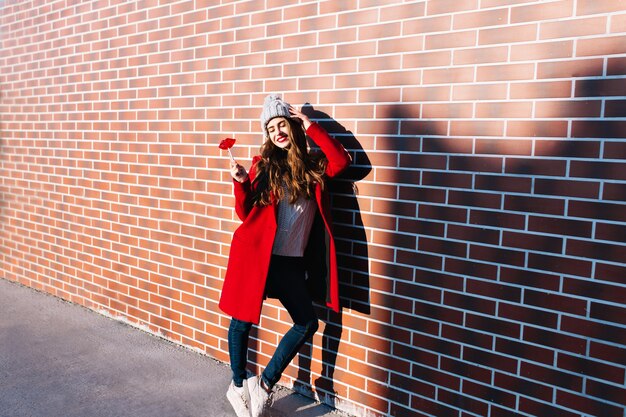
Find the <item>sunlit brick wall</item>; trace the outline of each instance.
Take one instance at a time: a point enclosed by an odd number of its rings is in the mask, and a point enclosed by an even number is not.
[[[276,91],[319,121],[350,149],[355,165],[332,186],[343,305],[340,315],[319,308],[322,327],[281,381],[360,416],[585,416],[624,417],[626,358],[626,1],[618,0],[241,1],[0,0],[0,276],[116,317],[227,362],[227,318],[217,307],[233,230],[237,227],[227,156],[216,147],[222,137],[236,137],[235,156],[247,167],[262,141],[258,116],[265,94]],[[255,330],[250,358],[256,368],[264,366],[291,320],[278,302],[266,302],[260,329]]]

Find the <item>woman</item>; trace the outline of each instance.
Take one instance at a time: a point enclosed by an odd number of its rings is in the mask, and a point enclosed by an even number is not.
[[[260,416],[270,400],[273,386],[304,343],[316,332],[318,324],[312,301],[322,301],[337,312],[339,308],[337,270],[326,181],[342,172],[350,163],[350,156],[340,143],[329,136],[323,128],[276,95],[270,95],[265,98],[261,119],[265,139],[259,156],[254,157],[249,173],[239,164],[231,162],[231,173],[234,185],[235,209],[242,223],[234,233],[225,280],[220,300],[220,308],[232,317],[228,335],[229,351],[233,378],[226,395],[238,416]],[[248,377],[246,370],[249,333],[252,325],[259,322],[264,297],[278,298],[292,318],[294,325],[283,337],[269,363],[261,375]],[[308,152],[306,134],[320,147],[322,153],[314,154]],[[246,388],[250,399],[248,406]]]

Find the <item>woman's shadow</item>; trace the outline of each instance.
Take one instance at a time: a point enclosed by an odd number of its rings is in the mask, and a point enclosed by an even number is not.
[[[336,245],[339,280],[340,312],[336,313],[326,307],[318,306],[317,313],[324,326],[322,341],[322,365],[320,376],[311,381],[311,367],[312,345],[307,343],[301,350],[298,358],[299,371],[294,386],[294,390],[307,396],[316,398],[321,402],[334,407],[337,394],[334,383],[334,376],[337,357],[343,329],[343,309],[347,308],[365,314],[370,314],[370,296],[367,240],[357,199],[358,191],[356,183],[366,177],[372,169],[369,159],[354,135],[326,113],[314,109],[312,105],[306,103],[301,111],[312,120],[317,122],[332,136],[339,140],[350,153],[353,160],[351,166],[337,178],[329,183],[333,221],[333,233]],[[319,411],[320,415],[328,411],[322,406]],[[314,416],[309,408],[307,416]],[[315,148],[314,143],[309,144]]]

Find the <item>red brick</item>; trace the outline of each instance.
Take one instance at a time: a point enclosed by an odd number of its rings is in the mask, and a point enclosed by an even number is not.
[[[402,202],[395,200],[375,200],[373,206],[373,210],[380,213],[392,213],[396,215],[413,217],[415,213],[416,208],[416,204],[412,202]],[[348,205],[347,209],[353,210],[359,206],[354,206],[358,203],[352,200],[350,205]],[[334,199],[338,198],[335,194]],[[359,200],[358,205],[362,204]]]
[[[495,265],[491,265],[478,262],[449,258],[446,261],[445,271],[466,276],[468,275],[480,278],[497,279],[497,268]]]
[[[343,45],[337,45],[336,50],[336,58],[357,57],[366,56],[370,56],[375,55],[376,51],[376,41],[365,41],[363,42],[354,43]]]
[[[583,79],[581,80],[576,80],[575,89],[575,97],[600,97],[622,95],[624,90],[626,89],[626,79],[589,79],[587,80]]]
[[[624,273],[626,273],[626,267],[615,265],[606,264],[598,262],[596,266],[594,278],[596,279],[621,283],[623,280]]]
[[[559,19],[567,18],[572,16],[574,11],[574,4],[573,0],[564,0],[562,1],[557,1],[544,4],[537,4],[512,8],[511,11],[511,23],[518,23],[542,20]]]
[[[385,23],[368,26],[364,26],[360,27],[359,36],[359,40],[377,39],[395,37],[400,36],[401,32],[401,23],[397,22],[391,23]]]
[[[535,291],[525,291],[524,298],[525,304],[539,307],[544,309],[560,311],[570,314],[574,314],[584,316],[587,314],[587,301],[584,300],[551,293]]]
[[[443,240],[421,236],[418,241],[418,251],[431,252],[438,254],[448,255],[461,257],[465,256],[467,249],[467,244],[460,242],[454,242],[447,240]]]
[[[425,39],[425,49],[428,50],[444,49],[466,47],[474,46],[476,42],[476,31],[467,31],[465,32],[460,32],[436,34],[427,35]]]
[[[616,183],[605,183],[602,196],[602,200],[612,200],[621,201],[624,199],[624,195],[626,195],[626,186],[622,184]]]
[[[427,15],[441,14],[445,13],[465,11],[466,10],[474,10],[478,8],[478,0],[431,0],[427,5],[426,11]]]
[[[612,15],[611,18],[611,26],[610,24],[611,33],[620,33],[625,31],[626,29],[626,14],[619,14],[615,15]]]
[[[484,246],[473,244],[470,247],[470,257],[473,259],[502,264],[514,265],[519,266],[523,266],[525,261],[525,257],[523,252],[514,250],[494,247]]]
[[[432,84],[465,83],[472,81],[474,76],[472,68],[462,67],[464,68],[449,69],[442,69],[424,70],[422,80],[424,84]],[[429,59],[426,55],[423,57]],[[449,57],[445,58],[449,61]],[[429,60],[428,62],[433,62]]]
[[[476,139],[475,153],[480,154],[488,154],[511,155],[530,155],[532,147],[532,143],[530,140],[512,139]]]
[[[492,211],[472,209],[470,213],[470,223],[474,225],[481,225],[497,227],[503,227],[517,229],[524,229],[524,215],[515,214],[498,211]]]
[[[535,156],[555,156],[562,157],[585,158],[597,158],[599,155],[600,145],[599,141],[569,140],[539,140],[535,142]]]
[[[481,118],[530,118],[532,114],[532,102],[489,102],[487,103],[477,103],[476,108],[476,117]]]
[[[473,84],[471,85],[454,85],[452,97],[453,100],[502,100],[507,98],[507,84]]]
[[[570,412],[562,408],[545,403],[535,401],[529,398],[520,397],[519,410],[526,413],[537,416],[552,415],[556,415],[564,417],[577,417],[581,415],[578,413]]]
[[[524,340],[544,346],[551,347],[555,349],[574,353],[580,355],[584,355],[586,348],[586,343],[585,339],[557,333],[553,331],[530,327],[526,327],[524,333]],[[558,355],[563,355],[560,351]]]
[[[517,360],[512,358],[501,355],[497,353],[471,347],[465,347],[463,351],[463,355],[462,359],[466,361],[497,370],[502,370],[506,372],[515,372],[517,365]],[[478,318],[477,316],[472,315],[470,316]],[[499,374],[495,371],[495,375]]]
[[[412,370],[411,376],[425,380],[430,382],[450,389],[458,390],[460,387],[460,378],[447,373],[442,372],[438,370],[415,364],[414,363]]]
[[[561,196],[597,199],[599,196],[599,182],[577,181],[537,178],[535,182],[534,194],[541,194],[553,196]]]
[[[562,61],[538,62],[537,67],[537,79],[562,78],[588,77],[599,76],[603,75],[603,63],[601,59],[579,59],[575,60],[570,59]]]
[[[626,163],[610,162],[593,162],[573,161],[570,170],[570,176],[575,177],[592,178],[596,178],[614,180],[622,180],[626,179],[626,174],[624,170],[626,167]]]
[[[552,81],[548,82],[542,81],[537,82],[519,83],[511,84],[510,98],[515,99],[547,98],[569,98],[571,95],[571,81]]]
[[[468,214],[466,209],[438,206],[424,204],[420,204],[418,210],[418,216],[421,218],[427,218],[437,220],[454,221],[460,223],[464,223]]]
[[[342,29],[323,31],[318,34],[318,45],[334,44],[339,42],[344,43],[355,41],[357,36],[357,28],[340,28]]]
[[[563,239],[549,236],[523,233],[503,231],[502,246],[530,250],[540,252],[562,253],[563,249]]]
[[[422,172],[422,185],[431,186],[462,188],[471,188],[471,174],[462,174],[446,172],[428,171]]]
[[[473,191],[462,191],[450,190],[448,197],[448,204],[455,205],[475,207],[479,207],[499,209],[501,206],[501,201],[502,199],[500,195],[489,193],[484,193]]]
[[[582,15],[599,14],[616,11],[622,11],[626,10],[626,6],[622,0],[617,0],[619,1],[604,3],[606,2],[599,2],[591,0],[579,0],[577,6],[577,15]]]
[[[582,378],[562,371],[558,369],[550,368],[525,362],[522,362],[520,373],[525,377],[554,386],[580,392],[582,389]]]
[[[495,157],[487,156],[489,157],[473,156],[449,156],[449,166],[451,170],[460,171],[483,172],[494,172],[498,173],[502,172],[503,158],[499,157]]]
[[[626,405],[626,390],[621,385],[610,385],[597,381],[589,380],[586,386],[585,394],[586,394],[599,399],[616,403]]]
[[[612,362],[616,364],[623,364],[623,347],[604,343],[592,340],[590,343],[589,354],[589,359],[598,359],[602,361]]]
[[[402,90],[402,98],[403,102],[428,101],[448,101],[450,97],[451,86],[431,86],[429,87],[407,87]]]
[[[511,61],[518,61],[541,60],[561,58],[571,58],[573,55],[573,50],[574,42],[570,40],[568,41],[562,41],[538,43],[534,43],[515,45],[511,46]]]
[[[605,117],[626,117],[626,100],[610,100],[605,102]]]
[[[454,136],[503,136],[504,132],[504,123],[500,121],[460,121],[455,120],[451,121],[450,134]]]
[[[540,33],[540,39],[551,39],[558,38],[577,37],[593,35],[598,35],[606,33],[607,22],[608,20],[606,16],[578,19],[561,19],[554,21],[548,21],[540,22],[539,35]]]
[[[454,65],[480,64],[502,62],[508,62],[508,48],[505,46],[496,46],[494,47],[471,48],[465,49],[455,50],[453,54],[453,61]]]
[[[515,340],[499,338],[496,338],[496,350],[501,353],[519,358],[530,360],[542,363],[549,365],[553,365],[555,361],[555,354],[553,350],[535,345],[525,343],[520,340]],[[534,312],[535,316],[540,314],[540,312],[536,310],[531,310],[525,309],[529,312]],[[555,316],[554,320],[556,323],[556,315],[552,315],[548,313],[546,318],[550,319],[550,316]]]
[[[626,52],[626,36],[622,35],[621,36],[617,36],[597,38],[581,39],[577,40],[576,56],[603,56],[615,54],[622,54]]]
[[[415,80],[421,78],[421,71],[417,70],[410,70],[408,71],[393,71],[377,74],[376,85],[382,87],[398,85],[402,85],[406,84],[407,80]],[[367,59],[361,60],[361,70],[368,71],[368,69],[364,67],[365,63],[363,62]]]
[[[592,319],[601,320],[608,322],[612,322],[623,325],[626,324],[626,309],[623,307],[613,306],[601,303],[591,302],[590,316]]]
[[[621,204],[601,203],[582,201],[570,201],[567,215],[569,216],[617,221],[626,221],[626,216],[621,208]]]
[[[436,51],[434,52],[423,52],[411,53],[402,55],[402,68],[418,68],[439,67],[450,66],[452,55],[450,51]],[[468,77],[468,72],[471,76],[472,72],[471,69],[465,68],[460,68],[456,70],[456,75],[450,78],[459,82]],[[431,85],[439,77],[441,77],[441,71],[445,71],[442,69],[438,70],[430,70],[426,72],[431,80]],[[405,84],[411,84],[409,80],[405,79]],[[414,82],[420,79],[418,78],[413,78]]]
[[[323,14],[327,14],[340,12],[346,10],[353,9],[357,8],[357,0],[348,0],[344,2],[340,3],[332,0],[328,0],[320,2],[320,12]]]
[[[574,101],[544,101],[537,103],[535,110],[535,116],[539,118],[557,118],[596,117],[600,117],[601,111],[601,101],[597,100],[590,101],[586,100],[578,100]],[[557,131],[553,134],[543,135],[544,136],[567,136],[561,131]]]
[[[603,362],[593,361],[583,357],[579,357],[559,352],[557,364],[559,368],[584,375],[588,375],[608,381],[620,384],[623,382],[624,374],[624,370],[619,367],[602,363]]]
[[[423,397],[413,396],[413,399],[411,403],[411,407],[415,410],[420,410],[425,412],[427,416],[434,415],[454,415],[458,413],[458,411],[456,408],[452,408],[445,405],[440,402],[431,401]],[[414,417],[416,414],[409,414],[410,417]],[[394,407],[394,412],[398,409]]]
[[[421,17],[417,19],[409,20],[404,21],[402,36],[416,35],[416,34],[420,35],[435,32],[440,32],[449,30],[451,23],[451,16],[439,16],[435,17]]]
[[[317,47],[307,48],[299,50],[299,61],[301,62],[314,61],[328,59],[334,59],[334,46],[319,46]]]
[[[566,170],[566,160],[527,158],[517,158],[511,157],[505,159],[505,173],[538,176],[565,176]]]
[[[372,89],[364,89],[359,91],[359,101],[362,103],[379,102],[400,101],[401,90],[398,86],[398,88]]]
[[[505,210],[528,212],[542,213],[556,215],[563,215],[565,209],[564,200],[560,199],[556,199],[535,197],[521,196],[508,195],[505,196],[504,205]]]
[[[429,254],[420,252],[410,251],[401,251],[399,250],[396,258],[397,262],[402,264],[411,265],[415,267],[434,269],[440,270],[442,267],[442,257],[438,255]]]
[[[438,393],[438,401],[448,404],[455,405],[460,404],[461,408],[475,414],[473,415],[487,415],[490,406],[487,402],[446,390],[440,390]],[[488,372],[479,367],[469,366],[466,364],[461,365],[461,362],[451,361],[445,361],[443,368],[447,370],[448,367],[460,373],[467,374],[469,378],[478,379],[477,374],[485,374]]]
[[[493,403],[500,404],[514,410],[516,403],[516,396],[513,394],[499,389],[489,384],[484,385],[470,380],[464,380],[462,390],[463,392],[476,398],[489,398],[492,404],[490,414],[482,414],[485,415],[490,415],[493,417],[497,417],[494,411]]]
[[[538,28],[537,24],[529,24],[527,25],[507,26],[502,28],[484,29],[479,30],[479,45],[493,44],[532,41],[536,39]]]
[[[399,312],[398,314],[394,314],[392,324],[401,328],[412,329],[418,328],[422,329],[422,333],[438,334],[439,323],[432,320],[425,319],[411,314],[406,314]],[[456,350],[458,350],[458,345],[456,345]]]
[[[418,16],[423,16],[425,11],[425,3],[421,2],[413,2],[415,3],[404,4],[395,6],[385,7],[380,8],[380,21],[397,20],[401,20]],[[374,2],[378,5],[380,3]]]
[[[626,159],[626,141],[606,141],[604,148],[603,158],[610,159]]]
[[[415,171],[402,170],[402,171],[395,169],[377,169],[375,177],[376,181],[385,182],[392,182],[408,184],[414,184],[419,183],[419,172]]]
[[[573,259],[570,257],[560,257],[548,255],[529,253],[528,266],[531,268],[546,271],[550,271],[558,273],[587,277],[591,276],[591,263],[588,261]]]
[[[444,231],[444,225],[440,223],[425,221],[421,219],[407,219],[399,218],[398,230],[408,233],[414,233],[419,235],[423,235],[438,236],[443,237]]]
[[[491,65],[481,66],[477,68],[476,76],[476,80],[480,82],[499,81],[507,81],[530,80],[534,78],[534,64],[520,63],[518,64],[513,64]]]
[[[450,224],[447,229],[447,237],[452,239],[465,240],[496,245],[500,242],[500,231],[498,230]],[[477,275],[481,277],[485,275]]]
[[[405,52],[412,52],[419,51],[423,49],[423,36],[419,35],[417,36],[409,36],[398,38],[378,40],[378,54],[387,54]],[[334,43],[334,40],[330,43]]]
[[[432,135],[444,135],[447,130],[447,122],[443,121],[438,121],[430,120],[432,121],[412,120],[402,120],[400,127],[400,135],[415,135],[419,136]]]
[[[614,244],[594,242],[579,240],[568,239],[566,253],[570,255],[603,260],[613,262],[619,262],[626,259],[626,246],[619,246]]]
[[[453,27],[454,30],[484,27],[489,26],[496,26],[506,24],[508,21],[508,9],[494,9],[492,10],[466,13],[454,14]]]
[[[506,267],[501,267],[500,280],[504,282],[538,288],[547,290],[558,291],[560,286],[560,279],[558,276],[540,272],[536,272]],[[556,319],[553,324],[556,325]]]
[[[430,169],[445,170],[447,166],[447,160],[446,156],[442,155],[432,155],[426,154],[420,153],[422,154],[400,155],[401,166],[410,167],[414,169],[422,168],[425,169]]]

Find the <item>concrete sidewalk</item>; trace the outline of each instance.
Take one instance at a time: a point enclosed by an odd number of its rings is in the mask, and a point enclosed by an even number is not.
[[[5,417],[184,417],[209,417],[236,416],[224,395],[231,376],[227,365],[86,309],[0,278],[0,416]],[[271,415],[295,417],[336,417],[344,415],[283,388],[278,390]]]

